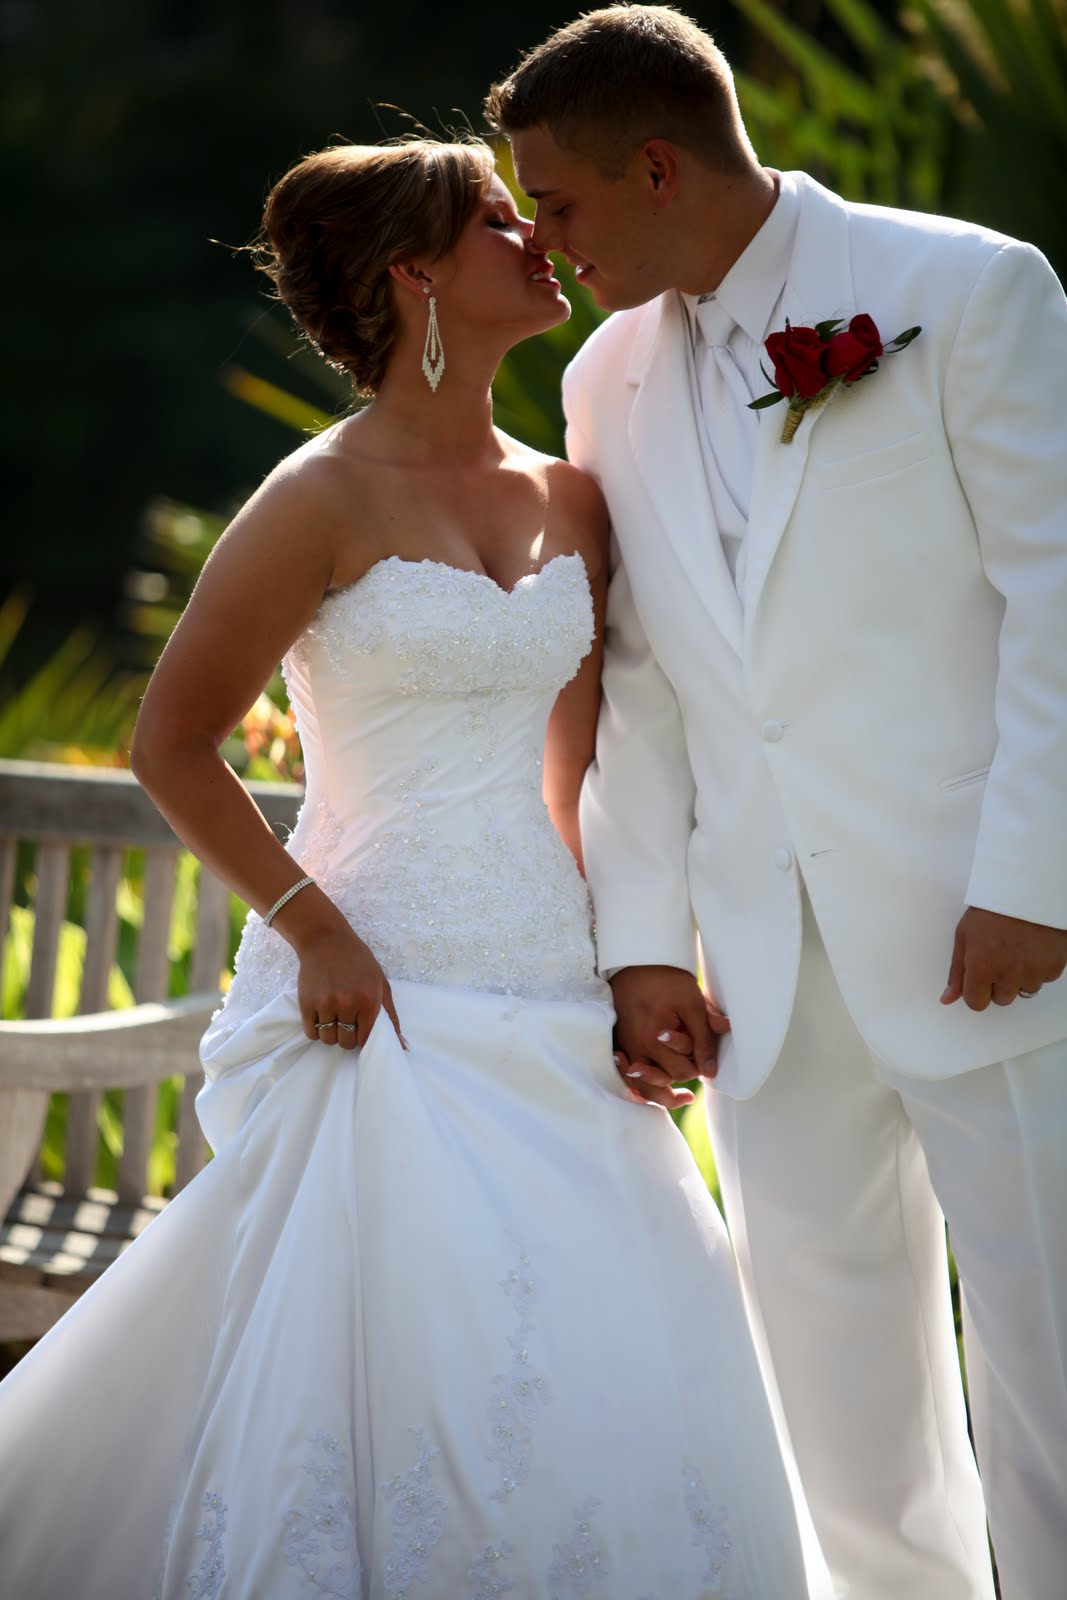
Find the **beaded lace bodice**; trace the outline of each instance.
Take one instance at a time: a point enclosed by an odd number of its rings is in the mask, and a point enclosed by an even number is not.
[[[542,758],[548,717],[560,688],[576,673],[593,637],[592,603],[584,565],[578,555],[560,555],[508,592],[484,575],[429,561],[383,560],[352,586],[329,595],[283,664],[304,750],[308,794],[288,848],[344,912],[392,978],[502,992],[540,999],[604,998],[607,990],[595,974],[590,908],[585,886],[542,801]],[[296,981],[297,959],[286,942],[252,913],[246,925],[228,1005],[253,1010]]]

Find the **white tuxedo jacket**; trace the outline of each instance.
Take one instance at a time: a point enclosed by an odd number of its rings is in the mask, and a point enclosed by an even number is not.
[[[564,378],[569,455],[603,486],[617,541],[597,756],[582,797],[582,829],[603,970],[644,962],[695,968],[695,918],[708,979],[733,1022],[716,1081],[727,1093],[749,1096],[775,1064],[791,1013],[799,955],[802,883],[806,884],[844,1000],[871,1049],[890,1066],[915,1077],[944,1078],[1067,1036],[1067,979],[1007,1008],[941,1007],[957,921],[967,904],[1067,928],[1067,301],[1047,262],[1034,248],[956,221],[845,203],[800,173],[801,208],[784,312],[795,325],[869,312],[886,340],[918,322],[920,338],[829,404],[806,415],[792,444],[779,442],[785,404],[761,414],[742,598],[734,588],[715,525],[686,371],[684,309],[675,293],[608,319],[585,345]]]

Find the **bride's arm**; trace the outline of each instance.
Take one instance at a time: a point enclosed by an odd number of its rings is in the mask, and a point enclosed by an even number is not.
[[[603,628],[606,599],[609,528],[607,512],[600,490],[590,478],[564,462],[551,469],[556,480],[552,489],[560,524],[553,538],[553,544],[572,544],[585,563],[593,598],[595,633],[593,643],[575,678],[560,692],[549,721],[544,758],[543,795],[553,823],[584,873],[578,815],[579,796],[585,774],[594,757],[600,697],[600,679],[603,657]]]
[[[131,755],[133,771],[185,845],[237,894],[262,914],[303,876],[301,869],[281,844],[238,777],[220,755],[220,747],[256,699],[287,649],[310,621],[331,582],[338,529],[328,486],[313,467],[283,464],[247,503],[215,548],[149,683],[136,725]],[[312,884],[281,908],[271,925],[301,957],[301,1009],[308,1037],[315,1038],[315,1013],[346,1018],[358,1012],[358,1036],[346,1034],[340,1043],[362,1043],[371,1024],[372,993],[350,993],[353,959],[362,951],[377,965],[329,898]],[[386,987],[372,1008],[393,1006]],[[363,987],[373,989],[379,981],[369,966]]]

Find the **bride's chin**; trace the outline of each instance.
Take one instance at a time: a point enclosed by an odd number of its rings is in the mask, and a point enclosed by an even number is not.
[[[545,329],[559,325],[568,320],[572,313],[571,304],[561,292],[556,298],[543,324]]]
[[[513,334],[509,349],[568,321],[572,314],[571,303],[561,294],[551,307],[545,309],[535,321],[532,317],[527,325]]]

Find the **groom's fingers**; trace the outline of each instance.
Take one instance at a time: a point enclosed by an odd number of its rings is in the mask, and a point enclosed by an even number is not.
[[[963,994],[965,967],[965,939],[961,928],[958,924],[955,933],[954,944],[947,984],[941,996],[941,1003],[945,1005],[954,1004]]]
[[[731,1026],[728,1016],[721,1010],[716,1002],[709,997],[705,997],[705,1008],[710,1028],[714,1034],[721,1035],[730,1031]]]
[[[701,1076],[714,1077],[717,1071],[718,1040],[710,1024],[706,1002],[701,992],[696,990],[695,998],[682,1004],[679,1008],[681,1023],[691,1038],[693,1046],[693,1062],[696,1073]]]

